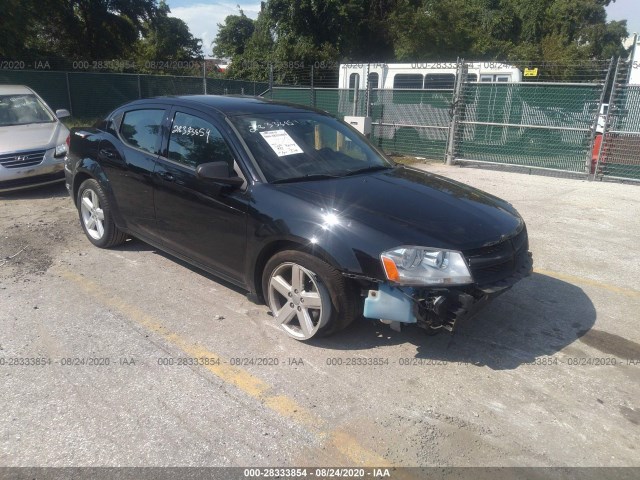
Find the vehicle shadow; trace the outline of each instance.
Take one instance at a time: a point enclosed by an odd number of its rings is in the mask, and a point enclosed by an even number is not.
[[[242,294],[247,295],[247,291],[237,286],[198,267],[192,265],[170,254],[158,249],[151,245],[135,237],[128,237],[125,243],[112,248],[114,251],[131,252],[151,252],[155,255],[160,256],[179,265],[220,285],[221,286]]]
[[[59,183],[26,189],[2,193],[0,191],[0,200],[5,200],[9,201],[14,200],[32,200],[68,197],[69,195],[66,189],[64,182],[59,182]]]
[[[364,350],[387,345],[410,343],[417,346],[416,358],[462,363],[478,366],[487,366],[494,370],[512,369],[541,357],[553,355],[572,343],[592,328],[596,319],[596,311],[590,299],[579,287],[545,275],[533,274],[493,301],[474,318],[459,323],[454,334],[445,333],[430,337],[417,327],[403,327],[402,332],[395,332],[385,325],[366,319],[361,319],[342,333],[310,342],[314,346],[336,350]]]

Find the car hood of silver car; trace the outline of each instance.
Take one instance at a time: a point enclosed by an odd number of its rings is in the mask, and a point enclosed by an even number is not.
[[[32,150],[42,150],[54,148],[58,145],[64,143],[69,132],[67,128],[59,121],[6,126],[0,127],[0,153],[7,153]]]

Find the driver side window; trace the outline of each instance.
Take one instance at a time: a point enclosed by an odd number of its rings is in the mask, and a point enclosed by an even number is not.
[[[234,165],[234,158],[222,135],[217,128],[210,123],[196,116],[180,112],[176,112],[171,126],[168,150],[168,159],[195,169],[199,165],[203,163],[222,161],[226,161],[231,172]]]

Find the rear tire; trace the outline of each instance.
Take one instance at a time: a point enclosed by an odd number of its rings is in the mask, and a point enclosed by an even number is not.
[[[277,253],[267,263],[263,271],[262,282],[263,295],[267,304],[285,332],[290,336],[298,340],[307,340],[331,334],[347,327],[359,314],[357,294],[352,285],[340,272],[324,261],[307,253],[295,250],[288,250]]]
[[[110,206],[107,197],[99,183],[93,179],[87,179],[80,186],[76,202],[82,227],[87,237],[92,244],[101,248],[110,248],[122,244],[126,239],[126,234],[120,231],[115,224],[113,220]]]

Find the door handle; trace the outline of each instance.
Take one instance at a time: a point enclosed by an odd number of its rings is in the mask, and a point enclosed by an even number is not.
[[[164,171],[163,172],[159,172],[158,175],[164,180],[169,182],[173,182],[175,179],[174,175],[168,172]]]
[[[99,154],[107,158],[112,159],[116,156],[114,152],[106,149],[100,149]]]

